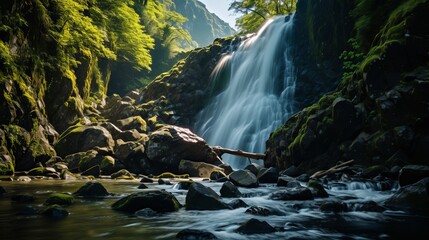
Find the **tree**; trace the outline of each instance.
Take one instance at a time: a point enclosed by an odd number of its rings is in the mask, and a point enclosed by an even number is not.
[[[276,15],[284,15],[289,14],[295,11],[296,4],[297,0],[236,0],[231,3],[229,10],[234,10],[235,12],[244,14],[243,16],[237,19],[236,26],[240,29],[241,33],[247,33],[254,32],[264,23],[266,19]]]

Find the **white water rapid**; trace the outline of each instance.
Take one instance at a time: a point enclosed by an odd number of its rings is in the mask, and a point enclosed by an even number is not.
[[[229,148],[258,153],[263,153],[265,149],[265,142],[268,138],[270,133],[280,126],[294,111],[295,73],[291,57],[293,38],[293,15],[278,17],[268,20],[256,34],[242,42],[236,51],[224,56],[219,62],[212,75],[212,81],[226,81],[227,85],[224,91],[217,95],[205,109],[197,115],[196,131],[207,140],[210,145],[217,145]],[[224,154],[222,158],[234,168],[242,168],[250,163],[246,159]]]

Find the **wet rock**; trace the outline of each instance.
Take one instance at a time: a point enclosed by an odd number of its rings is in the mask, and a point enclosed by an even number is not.
[[[302,187],[300,188],[293,188],[285,190],[282,190],[272,193],[269,198],[275,200],[285,200],[283,201],[292,200],[310,200],[314,199],[314,197],[311,191],[307,188]]]
[[[114,144],[113,138],[109,132],[105,128],[98,126],[77,126],[70,128],[61,135],[59,139],[54,145],[56,151],[59,156],[64,157],[71,154],[79,152],[83,152],[92,149],[96,147],[102,147],[113,148]]]
[[[358,205],[356,208],[356,211],[373,212],[382,212],[386,210],[384,207],[378,205],[376,202],[372,201],[368,201]]]
[[[74,194],[74,195],[84,197],[104,197],[110,195],[111,195],[101,183],[97,182],[88,182],[77,191]]]
[[[245,170],[239,170],[234,172],[229,175],[229,178],[232,183],[237,186],[249,188],[254,188],[259,186],[259,183],[255,175],[249,171]]]
[[[240,199],[236,199],[228,203],[229,207],[230,205],[232,209],[242,208],[249,207],[249,205],[244,202],[244,201]]]
[[[29,216],[33,216],[39,214],[39,210],[36,208],[30,205],[26,206],[25,206],[20,209],[18,213],[20,215]]]
[[[308,182],[308,186],[310,189],[314,197],[319,198],[324,198],[329,197],[329,195],[326,191],[322,184],[317,181],[312,179]]]
[[[116,172],[111,175],[111,179],[118,179],[133,180],[135,179],[134,175],[129,172],[129,171],[125,169],[122,169]]]
[[[149,159],[153,162],[161,166],[166,170],[174,171],[178,169],[179,164],[182,159],[186,159],[192,161],[200,161],[216,165],[220,165],[222,163],[217,156],[203,139],[193,133],[188,129],[175,126],[167,125],[150,134],[146,152]]]
[[[297,177],[296,178],[297,181],[304,182],[308,182],[310,177],[308,174],[302,174]]]
[[[245,213],[253,214],[254,215],[267,216],[271,214],[271,211],[269,209],[262,207],[256,206],[252,206],[246,210]]]
[[[342,98],[343,97],[339,97],[333,101],[332,106],[332,116],[334,129],[336,129],[338,136],[342,139],[347,139],[356,135],[362,127],[363,123],[358,117],[358,115],[354,105],[350,100]]]
[[[424,178],[429,177],[429,166],[421,165],[407,165],[402,168],[399,173],[399,182],[400,186],[404,186],[412,184],[417,182]]]
[[[140,182],[145,183],[153,183],[154,181],[150,178],[146,176],[142,176],[141,180],[140,181]]]
[[[158,179],[158,184],[161,185],[172,185],[172,184],[169,180],[165,180],[161,178]]]
[[[246,170],[247,170],[253,173],[255,176],[258,175],[259,171],[264,168],[260,165],[255,163],[252,163],[248,165],[243,169]]]
[[[174,195],[164,190],[151,190],[149,191],[145,191],[132,194],[119,200],[112,205],[112,208],[115,210],[129,212],[135,212],[142,209],[149,208],[157,212],[171,212],[178,211],[181,206],[177,199],[174,196]]]
[[[195,182],[191,180],[186,180],[188,181],[179,181],[175,186],[176,189],[183,190],[189,190],[190,186]]]
[[[16,181],[23,182],[30,182],[32,179],[30,177],[26,176],[21,176],[17,178]]]
[[[214,165],[202,162],[196,162],[185,160],[181,160],[178,169],[179,173],[184,174],[188,174],[192,177],[209,178],[214,171],[221,172],[223,172],[223,169]]]
[[[41,211],[41,214],[49,217],[57,219],[61,219],[67,217],[69,214],[69,212],[64,208],[58,205],[52,205],[47,207]]]
[[[227,175],[222,171],[218,171],[217,170],[213,171],[210,175],[210,180],[217,181],[219,182],[224,180],[227,181]]]
[[[78,179],[78,177],[69,171],[65,170],[63,170],[60,175],[60,178],[63,180],[74,180]]]
[[[218,239],[215,235],[210,232],[204,230],[190,229],[185,229],[183,230],[182,230],[176,235],[176,239],[181,240],[211,240]]]
[[[212,210],[227,209],[231,209],[226,203],[222,202],[221,198],[210,188],[206,187],[200,183],[193,183],[190,187],[187,194],[186,199],[186,210]]]
[[[44,204],[48,206],[53,205],[59,205],[66,206],[70,205],[74,202],[74,198],[72,195],[65,193],[52,193],[47,199]]]
[[[294,180],[293,181],[289,181],[286,186],[288,188],[298,188],[302,187],[300,183],[298,181]]]
[[[30,176],[45,176],[49,174],[50,173],[56,173],[56,170],[54,168],[50,167],[38,167],[31,169],[27,174]]]
[[[133,142],[139,141],[146,142],[150,139],[149,138],[146,134],[143,134],[134,129],[130,129],[132,130],[128,130],[120,132],[115,139],[120,139],[126,142],[132,141]]]
[[[117,126],[122,130],[130,130],[134,129],[141,133],[145,133],[147,130],[147,125],[145,120],[139,116],[133,116],[128,118],[119,120],[116,122],[116,126]]]
[[[139,185],[138,188],[139,189],[148,189],[148,187],[144,184],[143,183]]]
[[[241,196],[241,192],[239,190],[234,184],[229,181],[228,181],[224,183],[221,188],[220,191],[221,196],[227,198],[236,198]]]
[[[287,187],[288,183],[291,182],[295,181],[295,179],[290,177],[284,176],[282,176],[278,178],[277,182],[277,186],[280,187]]]
[[[397,209],[402,209],[416,211],[418,212],[423,211],[426,213],[429,213],[429,177],[421,180],[415,183],[401,187],[395,194],[385,201],[385,205],[392,208]]]
[[[233,171],[232,167],[228,164],[226,163],[222,163],[224,164],[219,164],[221,165],[217,166],[223,169],[224,169],[224,173],[227,175],[231,174]]]
[[[280,175],[284,175],[292,177],[297,177],[301,174],[298,170],[298,169],[293,165],[291,166],[285,170],[281,172],[280,171]]]
[[[13,202],[23,203],[27,203],[34,202],[36,198],[34,196],[27,194],[19,194],[12,196],[11,199]]]
[[[277,168],[271,167],[267,169],[261,169],[257,175],[257,180],[258,178],[259,183],[277,183],[277,182],[279,175],[279,171]]]
[[[275,232],[275,228],[273,227],[265,221],[261,221],[253,218],[245,222],[238,228],[235,231],[239,233],[246,234],[257,234],[270,233]]]
[[[347,211],[347,204],[346,204],[342,202],[325,202],[321,204],[320,207],[319,207],[322,212],[335,212],[335,213],[339,212],[343,212]]]
[[[101,170],[99,165],[95,165],[97,166],[94,166],[86,170],[81,173],[82,176],[88,176],[99,177],[101,174]]]
[[[158,215],[159,214],[150,208],[144,208],[146,209],[142,209],[135,212],[134,215],[138,217],[154,217]]]

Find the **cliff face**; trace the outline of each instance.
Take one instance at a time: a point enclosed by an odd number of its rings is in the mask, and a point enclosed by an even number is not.
[[[185,22],[184,27],[191,35],[193,40],[198,43],[199,46],[206,46],[212,43],[215,38],[219,38],[224,37],[231,36],[235,34],[235,30],[230,27],[227,23],[222,20],[216,15],[210,12],[206,9],[205,5],[197,0],[174,0],[175,6],[176,4],[175,10],[187,18],[189,19]]]
[[[429,82],[429,38],[428,15],[429,5],[428,1],[395,1],[385,9],[370,1],[357,1],[353,12],[356,18],[355,24],[358,34],[357,39],[366,44],[371,37],[373,43],[366,51],[363,43],[364,60],[357,64],[354,73],[342,81],[335,91],[323,97],[315,104],[294,115],[283,126],[272,133],[267,143],[267,155],[266,164],[286,168],[293,165],[306,171],[321,169],[333,166],[339,161],[354,159],[356,163],[368,166],[376,165],[382,168],[408,164],[428,164],[429,129],[427,125],[429,114],[428,104]],[[369,15],[371,11],[377,10],[378,15]],[[373,24],[369,29],[365,24]],[[365,29],[373,32],[361,31]],[[357,53],[350,51],[352,55]]]

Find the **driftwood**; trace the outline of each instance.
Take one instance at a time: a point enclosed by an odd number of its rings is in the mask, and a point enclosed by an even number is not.
[[[235,155],[244,157],[248,158],[257,159],[263,159],[265,158],[265,154],[253,153],[247,152],[240,150],[236,150],[225,148],[218,146],[213,146],[212,149],[220,156],[225,153]]]
[[[329,169],[325,170],[318,171],[311,176],[311,178],[320,178],[327,175],[338,172],[342,171],[348,168],[350,164],[351,164],[355,161],[354,160],[350,160],[343,163],[337,165]]]

